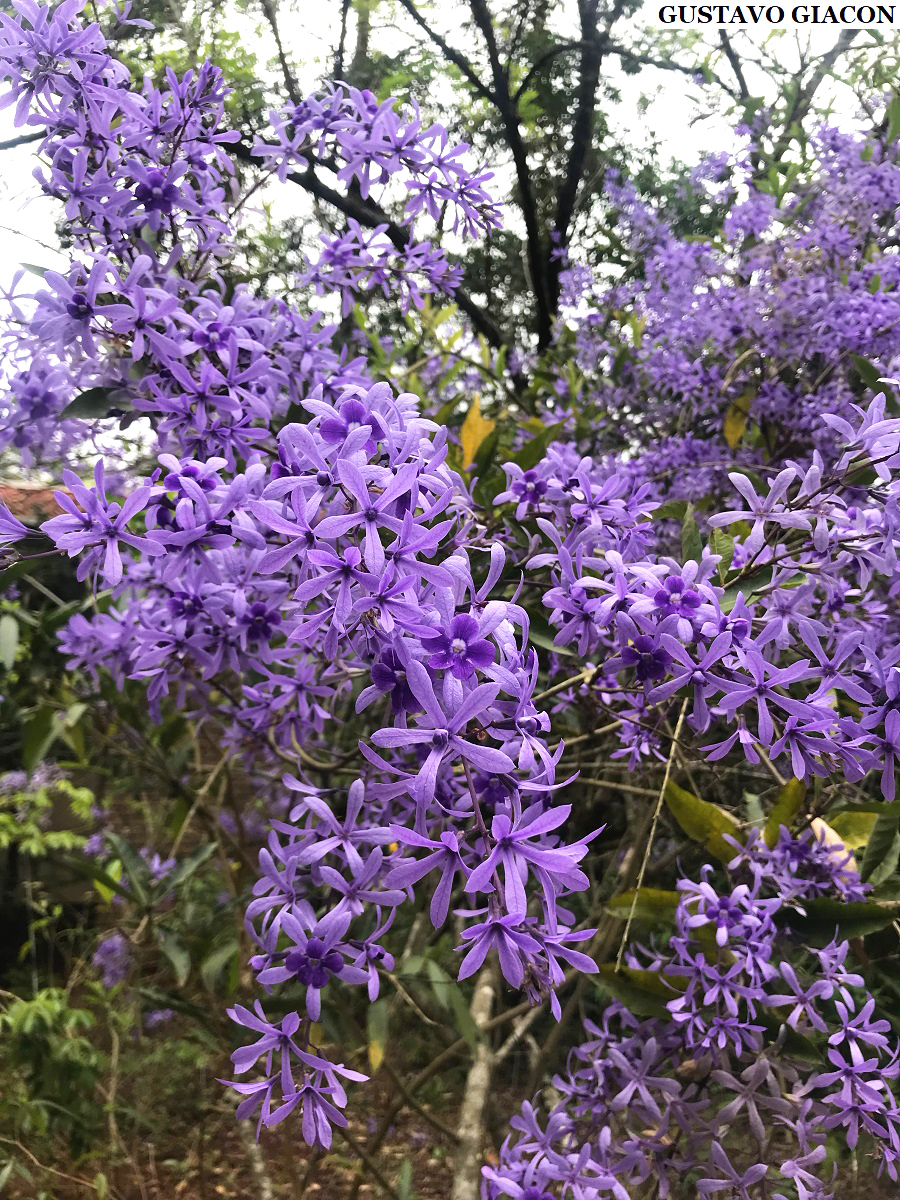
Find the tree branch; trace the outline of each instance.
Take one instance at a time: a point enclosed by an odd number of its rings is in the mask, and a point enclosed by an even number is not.
[[[292,171],[287,174],[287,179],[318,199],[329,204],[343,214],[356,220],[365,227],[373,228],[384,224],[386,234],[398,250],[404,250],[411,242],[409,231],[395,222],[377,205],[338,191],[322,181],[310,167],[303,171]],[[474,329],[483,336],[491,346],[497,349],[508,345],[508,341],[500,328],[463,288],[449,289],[445,293],[470,320]],[[260,166],[259,159],[253,156],[248,145],[239,142],[233,145],[232,154],[242,161]]]
[[[549,345],[552,334],[552,316],[546,267],[548,258],[544,248],[536,202],[531,184],[532,173],[521,131],[517,106],[510,92],[508,75],[501,61],[493,24],[486,0],[469,0],[472,14],[485,42],[492,74],[493,88],[493,101],[499,113],[513,159],[519,193],[519,201],[526,229],[526,253],[536,305],[538,344],[541,349]]]
[[[719,29],[719,40],[737,82],[740,100],[748,100],[751,95],[743,71],[743,67],[740,59],[724,29]]]
[[[532,80],[544,66],[558,56],[571,50],[581,48],[583,44],[579,41],[572,41],[559,44],[543,54],[532,64],[513,96],[513,102],[516,106]]]
[[[560,246],[567,244],[579,189],[584,175],[585,166],[592,139],[597,91],[603,57],[609,48],[611,28],[626,9],[627,0],[615,0],[601,33],[598,23],[599,0],[578,0],[582,37],[582,47],[579,69],[579,80],[575,95],[575,109],[570,138],[571,147],[563,183],[558,194],[555,227]],[[547,247],[547,270],[550,281],[550,309],[555,314],[559,304],[561,262],[551,256],[553,247]]]
[[[43,129],[25,134],[18,135],[4,141],[0,142],[0,151],[39,141],[46,137],[47,131]]]
[[[347,32],[348,18],[351,0],[342,0],[341,11],[341,18],[339,40],[335,56],[334,75],[335,79],[340,80],[343,76]]]
[[[302,97],[285,52],[278,27],[276,9],[273,0],[261,0],[261,7],[273,34],[276,46],[278,58],[287,92],[292,102],[295,106],[300,104]]]
[[[491,103],[495,103],[495,99],[491,91],[480,79],[471,63],[461,52],[456,50],[435,30],[430,27],[416,7],[412,0],[398,0],[401,6],[423,30],[431,41],[439,48],[448,60],[454,64],[482,98]]]
[[[785,117],[783,130],[778,140],[773,147],[770,161],[778,163],[785,153],[792,137],[791,130],[796,123],[802,122],[809,113],[815,94],[830,70],[840,56],[847,51],[859,32],[859,29],[849,28],[842,30],[836,42],[819,60],[816,68],[804,86],[798,87],[795,97]]]
[[[607,48],[607,52],[625,61],[633,63],[639,66],[648,66],[661,70],[679,73],[689,77],[693,77],[701,73],[697,67],[682,63],[672,59],[661,59],[611,43]],[[710,73],[712,78],[725,93],[737,99],[735,91],[716,74]]]
[[[458,1147],[454,1162],[454,1176],[450,1200],[469,1200],[478,1194],[481,1175],[484,1135],[484,1114],[493,1073],[494,1055],[483,1029],[491,1017],[497,986],[497,972],[495,963],[483,967],[476,984],[470,1010],[472,1019],[481,1036],[474,1050],[472,1062],[468,1073],[458,1121]]]

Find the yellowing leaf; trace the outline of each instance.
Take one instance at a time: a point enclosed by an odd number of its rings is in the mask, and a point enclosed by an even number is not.
[[[674,920],[679,898],[679,893],[648,887],[642,887],[636,891],[632,889],[611,898],[606,905],[606,910],[612,915],[624,920],[633,912],[636,919],[663,920]]]
[[[368,1042],[368,1054],[369,1066],[373,1073],[377,1072],[384,1060],[388,1033],[388,1023],[389,1011],[387,1001],[383,998],[369,1007],[367,1018]]]
[[[778,841],[781,825],[790,828],[802,808],[807,788],[804,782],[796,778],[791,778],[780,790],[773,807],[764,826],[763,839],[769,848],[774,847]]]
[[[841,848],[850,852],[841,835],[821,818],[813,818],[809,825],[817,841],[829,848]],[[849,870],[858,871],[856,860],[851,854],[847,864]]]
[[[670,780],[666,786],[664,797],[667,807],[683,831],[692,839],[704,845],[708,851],[723,862],[728,862],[736,855],[735,847],[724,839],[726,835],[737,841],[739,834],[739,824],[731,814],[715,805],[699,798],[679,786]]]
[[[472,463],[481,446],[491,434],[495,427],[495,421],[482,417],[479,398],[476,393],[461,429],[461,441],[463,469],[468,468]]]
[[[869,840],[879,815],[873,812],[857,812],[847,811],[835,816],[831,822],[831,828],[836,833],[847,850],[855,852],[865,847]]]
[[[723,433],[729,447],[734,449],[741,440],[744,434],[753,399],[753,392],[745,392],[742,396],[732,402],[726,413],[723,426]]]

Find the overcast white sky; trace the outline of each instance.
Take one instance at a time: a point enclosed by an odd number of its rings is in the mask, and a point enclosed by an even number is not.
[[[619,128],[635,143],[651,144],[654,133],[661,138],[667,159],[677,158],[692,164],[708,150],[729,148],[730,134],[724,120],[694,122],[699,91],[682,75],[648,68],[636,76],[617,75],[623,98],[615,116]],[[26,146],[0,152],[0,285],[7,286],[18,265],[25,262],[56,268],[65,261],[53,248],[56,202],[42,197],[32,174],[37,162],[32,147]],[[301,85],[312,89],[335,42],[335,23],[340,5],[334,0],[300,0],[302,12],[284,21],[283,38],[296,59],[307,64],[301,72]],[[254,21],[236,16],[232,25],[245,27],[261,63],[274,54],[274,48],[259,37]],[[788,32],[775,43],[780,61],[791,62],[795,53],[794,35]],[[828,48],[835,37],[834,30],[812,29],[815,50]],[[10,109],[0,111],[0,141],[15,136]],[[838,111],[849,117],[851,100],[838,89]],[[558,0],[557,13],[563,17],[570,0]],[[765,79],[749,80],[752,90],[765,88]],[[641,110],[641,96],[654,95],[646,111]],[[753,31],[760,41],[767,35],[765,31]],[[140,16],[140,2],[134,12]]]

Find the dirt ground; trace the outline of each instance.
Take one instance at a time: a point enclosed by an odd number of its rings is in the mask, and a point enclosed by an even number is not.
[[[6,1152],[29,1169],[33,1181],[10,1179],[2,1194],[13,1200],[84,1200],[92,1195],[102,1200],[298,1200],[301,1196],[321,1200],[350,1200],[358,1175],[359,1158],[348,1143],[337,1136],[330,1152],[313,1160],[295,1121],[263,1133],[257,1154],[252,1147],[255,1125],[239,1128],[230,1111],[224,1109],[193,1129],[172,1129],[168,1143],[122,1140],[116,1159],[99,1152],[76,1164],[60,1161],[37,1163],[22,1144],[6,1147]],[[414,1112],[399,1118],[376,1156],[379,1169],[405,1200],[445,1200],[451,1180],[451,1142]],[[347,1131],[357,1146],[365,1147],[377,1124],[376,1119],[351,1118]],[[374,1182],[362,1182],[357,1191],[358,1200],[370,1200],[385,1193]],[[357,1114],[368,1106],[357,1105]]]

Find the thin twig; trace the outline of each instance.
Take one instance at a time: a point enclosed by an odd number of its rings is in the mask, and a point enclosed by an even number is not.
[[[15,1147],[19,1152],[27,1157],[38,1169],[62,1179],[75,1183],[92,1191],[99,1192],[99,1188],[95,1182],[84,1178],[72,1175],[42,1163],[27,1147],[17,1140],[0,1136],[0,1143]]]
[[[688,701],[686,698],[682,705],[676,725],[672,745],[666,763],[663,781],[659,791],[657,802],[654,810],[646,846],[635,886],[631,905],[619,946],[616,962],[616,971],[620,971],[630,930],[636,910],[640,891],[650,857],[657,827],[676,752],[679,737],[687,710]]]

